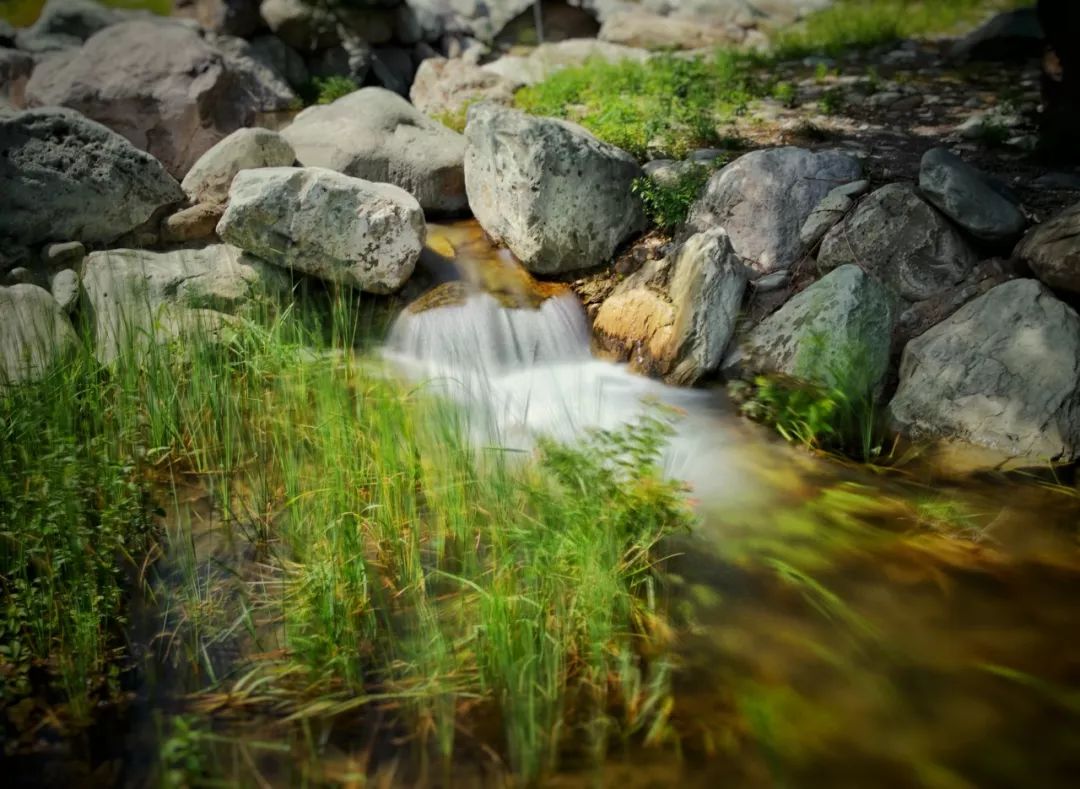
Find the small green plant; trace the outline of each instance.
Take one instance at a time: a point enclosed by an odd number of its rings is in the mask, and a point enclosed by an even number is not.
[[[790,108],[795,106],[797,95],[796,87],[790,82],[783,81],[777,83],[774,87],[772,93],[773,98]]]
[[[845,100],[843,91],[838,88],[829,88],[823,93],[819,102],[819,106],[822,112],[827,115],[836,115],[845,107]]]
[[[336,75],[328,77],[314,77],[312,83],[314,98],[314,103],[321,105],[329,104],[356,91],[360,87],[356,81],[350,77]]]
[[[841,349],[827,348],[825,335],[812,335],[804,341],[795,365],[797,375],[789,376],[776,374],[759,376],[754,380],[754,388],[741,407],[744,415],[770,425],[787,440],[814,449],[835,452],[868,462],[881,455],[886,436],[883,416],[876,404],[875,369],[862,345],[854,340]]]
[[[639,177],[633,182],[632,191],[640,197],[650,220],[659,228],[666,231],[672,231],[686,221],[690,208],[701,192],[708,180],[712,169],[703,165],[692,165],[679,175],[673,183],[663,183],[650,176]]]

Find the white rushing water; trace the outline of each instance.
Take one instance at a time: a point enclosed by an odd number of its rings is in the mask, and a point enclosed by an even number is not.
[[[569,440],[592,428],[612,428],[636,421],[656,400],[682,412],[664,460],[668,472],[691,483],[698,495],[728,500],[747,496],[760,487],[747,454],[745,428],[732,418],[723,398],[712,391],[674,388],[631,372],[626,366],[593,358],[590,352],[590,331],[581,305],[572,294],[549,298],[538,310],[505,308],[489,294],[475,294],[461,304],[401,314],[392,329],[384,354],[409,377],[468,408],[478,440],[513,449],[528,449],[539,434]]]

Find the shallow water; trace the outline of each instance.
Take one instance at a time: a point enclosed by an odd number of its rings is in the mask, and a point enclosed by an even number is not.
[[[1067,786],[1080,774],[1080,502],[1076,487],[1048,483],[1040,475],[948,474],[916,457],[887,470],[852,466],[790,447],[736,414],[720,389],[676,390],[589,356],[584,317],[570,296],[553,297],[538,310],[508,310],[481,293],[461,305],[401,317],[388,342],[387,356],[409,376],[426,381],[471,410],[481,439],[525,449],[537,434],[570,435],[635,419],[658,400],[681,413],[666,459],[668,472],[689,482],[702,521],[696,533],[672,545],[670,595],[681,624],[676,650],[680,666],[673,723],[680,739],[678,759],[671,748],[616,754],[601,772],[605,782],[641,786],[887,786],[906,787]],[[484,247],[466,227],[456,227],[458,267],[473,271],[485,264]],[[597,777],[591,772],[558,776],[554,785],[577,785]],[[506,266],[505,253],[489,252],[493,266]]]

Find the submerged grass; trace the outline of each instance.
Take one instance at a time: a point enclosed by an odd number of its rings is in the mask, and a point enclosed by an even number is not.
[[[390,378],[375,359],[354,350],[359,324],[354,310],[338,302],[329,328],[291,308],[224,332],[194,333],[169,346],[138,344],[141,356],[102,369],[87,349],[40,385],[8,388],[0,401],[4,440],[0,456],[0,571],[5,641],[51,667],[73,708],[88,710],[90,677],[118,663],[129,565],[138,565],[149,548],[145,494],[166,498],[192,478],[212,494],[223,533],[244,545],[228,555],[245,558],[243,566],[214,566],[219,557],[203,556],[191,529],[178,528],[170,552],[175,589],[162,591],[167,639],[206,684],[303,724],[378,707],[391,732],[409,734],[422,757],[450,766],[462,731],[504,759],[513,774],[530,781],[555,768],[564,756],[600,758],[610,737],[662,738],[669,709],[663,595],[656,567],[658,541],[691,520],[679,486],[662,478],[656,461],[669,426],[662,414],[624,431],[597,433],[572,446],[542,440],[533,454],[508,454],[497,447],[477,448],[465,415],[444,401]],[[8,650],[2,671],[19,693],[20,664]],[[222,662],[217,654],[245,638],[249,655]],[[218,576],[245,592],[242,600],[223,600]]]

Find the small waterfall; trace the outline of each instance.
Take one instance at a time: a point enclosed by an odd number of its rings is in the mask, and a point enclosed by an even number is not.
[[[589,360],[589,330],[583,310],[575,297],[568,293],[545,299],[537,309],[504,307],[493,295],[481,292],[467,296],[463,303],[434,307],[420,311],[405,310],[394,324],[388,342],[390,356],[427,368],[429,374],[458,374],[468,371],[495,375],[530,366]]]

